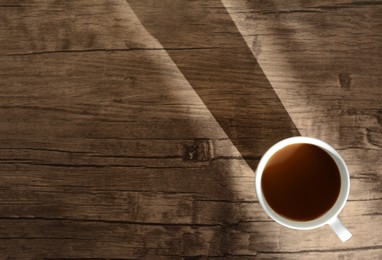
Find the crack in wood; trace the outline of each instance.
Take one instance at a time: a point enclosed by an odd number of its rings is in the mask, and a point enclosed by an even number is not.
[[[0,161],[0,164],[4,164],[4,165],[8,164],[19,165],[30,165],[37,166],[54,167],[75,168],[126,168],[159,169],[183,169],[200,168],[203,166],[191,166],[187,165],[181,166],[154,166],[140,165],[118,164],[74,164],[52,163],[37,163],[26,161],[14,161],[16,162],[6,161],[4,162]]]
[[[23,6],[15,4],[2,4],[1,3],[0,8],[19,8],[23,7]]]
[[[223,49],[228,49],[230,48],[216,47],[185,47],[181,48],[119,48],[109,49],[105,48],[83,49],[62,50],[40,51],[33,52],[19,53],[10,53],[2,55],[3,56],[23,56],[34,55],[47,54],[68,53],[81,53],[102,52],[119,52],[140,51],[183,51],[202,50]]]
[[[382,216],[382,212],[372,212],[374,213],[370,213],[362,214],[362,216]]]
[[[380,1],[357,1],[353,2],[345,3],[330,5],[322,5],[310,7],[307,8],[319,8],[325,10],[330,10],[345,9],[361,7],[377,6],[382,5],[382,2]]]
[[[0,237],[0,240],[92,240],[90,239],[83,238],[65,237]]]
[[[377,201],[382,200],[382,198],[371,198],[369,199],[348,199],[347,201],[351,202],[355,202],[368,201]]]
[[[246,201],[242,201],[228,200],[223,200],[207,199],[197,199],[193,201],[202,202],[209,202],[226,203],[232,203],[249,204],[257,204],[260,202],[258,201],[250,200]]]
[[[239,11],[237,12],[233,10],[232,13],[238,14],[242,13],[247,14],[268,15],[277,14],[285,14],[304,13],[323,13],[324,11],[317,9],[319,10],[307,9],[290,9],[286,10],[268,11]],[[308,8],[310,8],[309,6]],[[227,31],[226,33],[228,33]]]
[[[89,152],[77,151],[63,150],[57,149],[41,148],[37,148],[19,147],[1,147],[0,150],[23,150],[40,151],[54,152],[65,153],[71,153],[88,154],[92,154]]]
[[[267,14],[287,14],[304,13],[320,13],[324,12],[322,10],[298,9],[292,9],[288,10],[284,10],[274,11],[270,11],[258,12],[258,13],[266,15]]]
[[[312,253],[326,253],[345,252],[350,251],[369,250],[375,250],[382,249],[382,245],[376,245],[376,246],[356,247],[349,248],[343,249],[344,248],[330,249],[325,250],[325,249],[319,250],[321,249],[313,250],[309,250],[291,251],[256,251],[260,254],[293,254]]]
[[[231,223],[227,222],[215,223],[216,224],[196,223],[163,223],[131,221],[115,220],[93,219],[82,219],[59,217],[39,217],[0,217],[0,221],[3,220],[16,220],[39,221],[57,221],[80,222],[93,222],[97,223],[118,224],[122,224],[146,226],[151,226],[188,227],[222,227],[226,229],[230,229],[231,228],[236,227],[240,224],[245,223],[256,223],[271,222],[273,221],[263,220],[255,221],[257,220],[245,221],[239,221]]]

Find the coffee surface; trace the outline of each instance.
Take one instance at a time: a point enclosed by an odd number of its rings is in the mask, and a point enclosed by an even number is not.
[[[264,196],[269,206],[276,212],[286,218],[297,221],[308,221],[319,217],[325,213],[333,206],[337,199],[340,191],[341,180],[339,171],[333,158],[326,152],[317,146],[309,144],[293,144],[285,147],[274,154],[267,163],[263,173],[261,184]]]

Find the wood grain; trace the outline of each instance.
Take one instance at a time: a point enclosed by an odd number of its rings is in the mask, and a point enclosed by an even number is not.
[[[349,2],[277,1],[102,1],[16,1],[0,0],[0,258],[11,259],[103,258],[150,259],[237,258],[340,259],[379,259],[382,253],[382,238],[380,234],[382,201],[381,175],[382,165],[381,94],[382,38],[380,1]],[[340,217],[353,234],[351,241],[343,243],[326,227],[304,232],[287,229],[271,221],[261,209],[254,191],[254,171],[263,152],[276,141],[299,133],[323,139],[336,147],[348,163],[351,174],[351,194]]]

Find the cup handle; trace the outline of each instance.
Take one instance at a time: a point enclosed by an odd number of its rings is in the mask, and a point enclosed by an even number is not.
[[[349,231],[342,223],[338,218],[339,217],[335,217],[332,221],[328,223],[332,230],[335,232],[342,242],[344,242],[351,238],[352,234]]]

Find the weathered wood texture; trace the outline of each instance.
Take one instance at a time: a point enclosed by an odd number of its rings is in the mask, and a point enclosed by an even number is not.
[[[172,1],[42,1],[0,1],[0,258],[120,258],[175,259],[191,257],[265,258],[315,259],[319,258],[378,259],[382,257],[382,85],[382,3],[378,1],[319,1]],[[326,227],[311,231],[297,231],[284,228],[268,219],[258,203],[254,188],[254,170],[261,155],[271,144],[283,138],[300,134],[321,138],[337,148],[348,164],[351,175],[351,189],[349,200],[340,216],[354,237],[344,244]]]

